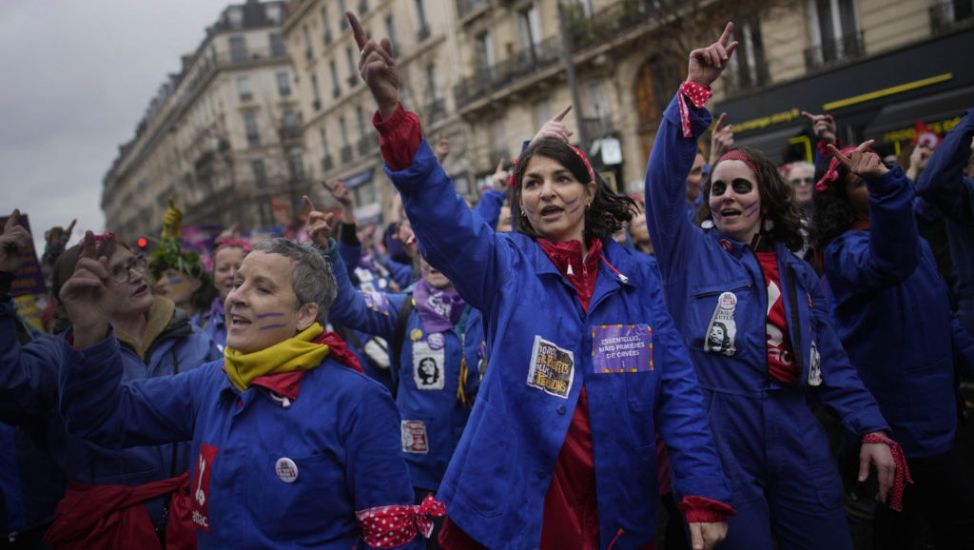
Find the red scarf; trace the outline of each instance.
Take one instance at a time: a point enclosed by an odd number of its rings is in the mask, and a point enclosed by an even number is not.
[[[599,271],[599,265],[602,255],[602,242],[598,239],[593,240],[588,251],[588,255],[583,259],[581,241],[572,241],[555,243],[544,239],[538,239],[538,243],[549,259],[572,284],[576,291],[578,298],[584,309],[587,312]]]

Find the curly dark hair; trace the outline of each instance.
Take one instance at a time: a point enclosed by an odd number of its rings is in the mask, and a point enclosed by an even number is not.
[[[783,244],[789,249],[794,251],[803,248],[803,239],[801,233],[801,210],[795,199],[794,191],[791,185],[783,179],[775,164],[759,150],[748,147],[734,148],[747,156],[757,168],[757,186],[764,217],[773,221],[773,228],[769,231],[761,230],[761,234]],[[698,221],[710,219],[712,215],[709,206],[709,201],[712,179],[716,166],[713,166],[703,188],[704,197],[696,217]]]
[[[567,144],[558,139],[541,139],[523,151],[514,169],[514,184],[510,191],[509,196],[514,228],[517,231],[535,238],[541,237],[532,226],[520,207],[521,182],[530,159],[536,155],[554,160],[570,171],[577,181],[584,185],[591,183],[585,164],[576,152]],[[627,196],[617,194],[595,173],[596,189],[593,201],[585,213],[585,240],[590,243],[593,238],[608,239],[632,219],[632,213],[636,207],[634,200]]]
[[[850,171],[846,166],[839,164],[837,172],[838,177],[835,181],[829,182],[827,189],[820,191],[816,190],[813,199],[814,208],[812,230],[812,243],[818,254],[822,253],[827,245],[833,240],[849,229],[856,220],[856,213],[848,198],[847,187]],[[816,172],[816,182],[824,176],[829,163],[825,162]]]

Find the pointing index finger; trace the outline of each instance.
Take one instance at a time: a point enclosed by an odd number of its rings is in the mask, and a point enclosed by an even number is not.
[[[302,198],[304,204],[308,209],[310,211],[314,211],[316,210],[314,205],[312,201],[308,196],[309,195],[303,195]]]
[[[871,139],[862,143],[858,146],[856,147],[856,151],[860,152],[864,152],[866,151],[874,144],[875,140]]]
[[[365,32],[357,18],[353,12],[347,10],[346,15],[352,29],[354,38],[359,49],[362,50],[365,46],[368,40]]]
[[[4,232],[12,230],[17,224],[19,220],[20,214],[19,209],[15,208],[11,214],[7,219],[4,226]]]
[[[82,251],[79,258],[95,258],[96,250],[96,240],[93,232],[89,230],[85,233]]]
[[[733,22],[728,22],[719,40],[719,43],[726,46],[733,32],[734,26]]]
[[[841,163],[847,167],[851,167],[851,163],[850,159],[846,156],[838,149],[832,144],[827,144],[828,149],[834,156]]]
[[[552,120],[555,121],[561,122],[567,114],[571,111],[572,107],[571,103],[569,105],[556,115],[555,116]]]
[[[722,128],[727,117],[727,112],[723,112],[719,117],[713,130],[713,134],[719,132]]]

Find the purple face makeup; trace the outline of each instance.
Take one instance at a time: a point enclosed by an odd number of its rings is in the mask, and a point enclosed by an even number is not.
[[[272,325],[268,325],[260,327],[259,330],[264,331],[269,330],[273,330],[283,328],[287,326],[286,324],[270,324]]]
[[[256,318],[260,319],[272,317],[281,317],[285,314],[278,312],[267,312],[269,313],[265,313],[256,315]]]

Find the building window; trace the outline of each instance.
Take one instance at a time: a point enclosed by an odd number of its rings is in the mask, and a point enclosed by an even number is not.
[[[730,56],[728,75],[730,88],[743,90],[766,84],[770,79],[768,71],[761,33],[760,23],[757,18],[740,22],[737,34],[739,45],[734,55]]]
[[[245,38],[237,36],[239,37],[232,37],[229,39],[230,49],[230,57],[233,62],[241,62],[247,60],[247,50]]]
[[[359,0],[358,3],[358,12],[360,13],[364,13],[368,11],[369,7],[368,1],[366,0]]]
[[[351,47],[346,47],[346,56],[349,69],[349,74],[347,82],[349,87],[352,88],[358,83],[358,71],[357,64],[353,50]]]
[[[267,187],[268,183],[265,162],[261,159],[251,160],[251,168],[256,188],[261,189]]]
[[[481,69],[485,69],[493,67],[496,61],[493,45],[489,31],[485,31],[476,36],[475,41],[475,65]]]
[[[534,128],[540,128],[553,117],[554,113],[553,114],[552,102],[550,98],[545,98],[535,103],[533,107],[534,123]]]
[[[378,201],[378,198],[374,181],[369,181],[353,188],[353,193],[355,200],[355,204],[361,206],[372,204]]]
[[[806,51],[806,63],[808,67],[813,68],[839,60],[861,56],[864,52],[856,18],[856,7],[855,0],[809,0],[810,23],[813,46]]]
[[[295,137],[300,135],[300,115],[295,111],[288,109],[283,112],[283,127],[286,137]]]
[[[238,29],[242,28],[243,24],[243,13],[241,7],[232,7],[227,11],[228,17],[228,23],[232,29]]]
[[[239,98],[242,101],[249,101],[253,99],[249,76],[244,74],[242,75],[237,75],[235,80]]]
[[[281,24],[281,16],[282,14],[280,5],[276,4],[265,4],[265,14],[267,18],[271,23],[276,24]]]
[[[324,43],[327,45],[332,42],[332,37],[331,28],[327,11],[327,4],[320,9],[320,16],[322,24],[322,28],[324,29]]]
[[[385,16],[384,20],[385,28],[386,35],[390,42],[392,47],[392,54],[395,56],[397,53],[397,44],[396,33],[395,29],[394,20],[391,14]]]
[[[320,92],[317,78],[313,73],[310,78],[311,85],[312,89],[313,98],[312,105],[315,110],[319,110],[321,106]]]
[[[540,44],[542,35],[538,8],[534,5],[518,12],[518,28],[521,45],[523,49],[529,49],[537,55],[537,46]]]
[[[303,181],[305,178],[305,172],[302,155],[300,151],[293,151],[288,154],[288,165],[291,177],[297,181]]]
[[[270,49],[272,57],[283,57],[287,55],[286,46],[281,33],[269,33],[269,39]]]
[[[346,30],[349,26],[347,19],[344,14],[348,11],[347,9],[346,0],[339,0],[339,13],[341,14],[340,21],[339,25],[341,30]]]
[[[307,60],[311,60],[313,57],[313,51],[310,34],[309,28],[307,24],[305,24],[302,29],[304,43],[305,49],[305,56]]]
[[[425,7],[425,0],[414,0],[419,26],[418,33],[418,40],[421,42],[430,36],[430,30]]]
[[[258,126],[256,118],[253,113],[245,113],[243,116],[247,140],[249,145],[256,146],[260,144],[260,139]]]
[[[339,119],[339,125],[341,141],[344,147],[350,145],[347,126],[344,116],[340,116]]]
[[[291,95],[290,77],[288,72],[283,71],[276,73],[276,81],[279,94],[282,97],[287,97]]]
[[[265,227],[274,225],[275,219],[269,197],[262,197],[258,202],[258,213],[261,225]]]
[[[501,117],[490,123],[490,135],[492,146],[490,164],[488,165],[494,166],[498,163],[500,158],[511,158],[508,154],[508,141],[504,121]]]
[[[341,94],[340,85],[338,79],[337,67],[334,59],[329,61],[329,65],[331,77],[333,84],[333,98],[338,98]]]

